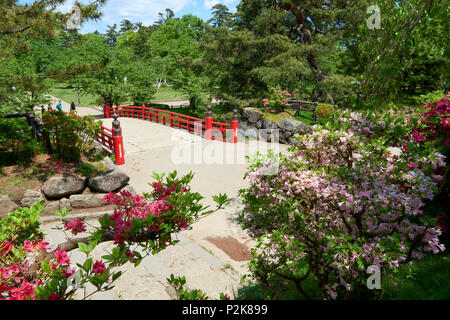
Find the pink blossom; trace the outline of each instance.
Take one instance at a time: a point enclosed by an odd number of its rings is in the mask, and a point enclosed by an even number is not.
[[[93,267],[93,271],[99,275],[102,275],[105,270],[106,270],[106,266],[105,265],[101,260],[98,260],[94,263]]]
[[[66,251],[60,250],[58,247],[54,252],[56,260],[60,265],[70,264],[70,259],[68,256]]]
[[[81,221],[79,217],[75,220],[66,222],[65,224],[65,228],[66,230],[70,230],[74,235],[77,235],[79,233],[84,232],[86,231],[86,227],[83,221]]]

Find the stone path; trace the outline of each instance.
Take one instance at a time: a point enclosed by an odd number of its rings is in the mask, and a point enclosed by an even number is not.
[[[180,241],[177,245],[170,247],[154,256],[147,257],[137,268],[130,264],[120,267],[126,272],[118,281],[113,291],[102,294],[95,294],[89,299],[171,299],[174,294],[165,279],[172,274],[186,277],[188,288],[204,290],[211,299],[217,299],[222,291],[232,296],[238,291],[240,277],[247,272],[247,261],[237,261],[231,258],[229,254],[207,240],[214,237],[216,241],[233,238],[238,247],[236,250],[250,250],[254,243],[234,220],[242,209],[242,205],[238,197],[238,190],[247,185],[243,178],[247,168],[247,164],[244,157],[257,151],[263,152],[270,148],[280,152],[286,152],[287,145],[260,143],[244,143],[232,144],[213,141],[207,141],[186,132],[150,122],[136,119],[119,118],[124,136],[125,165],[119,167],[130,176],[130,183],[138,193],[149,192],[153,189],[147,184],[152,182],[152,172],[167,173],[177,170],[180,176],[193,171],[195,175],[191,185],[192,189],[205,197],[203,204],[214,205],[211,196],[224,193],[234,200],[228,207],[202,219],[193,225],[193,229],[176,235]],[[51,243],[58,243],[65,240],[62,231],[53,230],[57,223],[50,221],[46,221],[42,224],[47,232],[47,240]],[[103,113],[100,108],[77,108],[78,114],[82,115],[89,114],[100,117]],[[98,259],[112,248],[111,244],[103,243],[94,250],[93,255]],[[83,262],[83,255],[75,249],[71,254],[73,262]],[[88,214],[87,221],[93,224],[97,223],[92,214]],[[110,127],[112,119],[103,119],[104,124]],[[69,105],[63,102],[63,110],[68,111]]]

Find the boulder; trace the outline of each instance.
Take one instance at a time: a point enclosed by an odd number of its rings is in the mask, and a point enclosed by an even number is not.
[[[111,170],[104,173],[94,178],[89,179],[88,184],[91,189],[97,192],[108,193],[114,191],[119,190],[123,187],[129,182],[130,178],[127,174],[119,170]]]
[[[69,199],[68,198],[64,198],[59,201],[59,209],[67,208],[68,210],[71,209],[71,203]]]
[[[292,119],[283,119],[281,123],[280,122],[280,126],[283,130],[288,131],[293,133],[297,133],[301,135],[312,132],[311,128],[300,121]]]
[[[46,204],[46,209],[45,207],[44,213],[48,214],[52,214],[54,210],[55,211],[59,211],[60,207],[60,201],[51,201],[47,203]]]
[[[247,118],[250,123],[255,123],[259,121],[262,118],[263,114],[258,110],[251,108],[244,108],[243,111],[244,116]]]
[[[106,153],[101,144],[96,141],[94,141],[89,151],[88,150],[88,154],[93,155],[102,154],[106,154]]]
[[[40,191],[32,190],[27,190],[25,194],[20,203],[22,207],[31,207],[33,204],[42,200],[44,200],[44,198],[41,193]]]
[[[277,129],[260,129],[259,132],[261,138],[268,142],[277,143],[279,142],[279,135],[280,131]]]
[[[264,119],[262,124],[262,128],[267,129],[276,129],[278,128],[278,124],[270,121],[266,119]]]
[[[119,191],[126,191],[130,192],[133,196],[136,195],[137,195],[137,193],[135,189],[130,185],[128,185],[126,186]]]
[[[90,195],[71,195],[70,198],[70,203],[72,208],[94,208],[101,207],[107,205],[103,200],[105,195],[106,194],[92,194]]]
[[[239,129],[246,129],[250,126],[249,125],[246,121],[239,121]]]
[[[292,119],[283,119],[280,124],[280,126],[283,130],[292,132],[302,123],[296,120]]]
[[[4,218],[8,213],[12,212],[18,208],[19,206],[14,202],[10,199],[8,195],[0,195],[0,218]]]
[[[258,130],[255,128],[250,127],[245,130],[245,137],[247,137],[251,140],[258,140],[259,138],[259,130]]]
[[[59,198],[72,195],[72,194],[76,194],[80,193],[85,189],[86,185],[86,178],[72,177],[68,176],[66,177],[55,177],[51,178],[44,183],[42,189],[43,193],[48,199],[52,199]]]

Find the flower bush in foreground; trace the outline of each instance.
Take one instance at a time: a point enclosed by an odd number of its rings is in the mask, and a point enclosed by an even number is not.
[[[372,298],[376,293],[366,288],[368,266],[374,265],[380,267],[383,276],[392,275],[400,265],[422,258],[427,253],[439,253],[446,248],[438,241],[441,230],[433,216],[424,212],[425,203],[433,199],[442,176],[438,174],[440,169],[446,165],[444,156],[431,147],[424,151],[408,133],[409,129],[404,119],[398,119],[389,111],[381,119],[352,112],[344,112],[338,122],[330,124],[328,128],[317,126],[312,134],[299,138],[299,145],[292,148],[289,156],[280,159],[278,174],[266,175],[267,169],[272,164],[263,157],[253,163],[247,175],[250,187],[240,191],[245,207],[238,220],[241,225],[257,242],[250,265],[253,279],[258,281],[276,297],[276,293],[273,289],[275,279],[289,280],[294,283],[298,291],[307,298],[312,298],[302,285],[306,279],[314,278],[323,298],[331,299]],[[393,145],[408,146],[400,155],[393,155],[387,148]]]
[[[53,248],[43,241],[43,235],[39,228],[39,215],[45,209],[42,202],[36,204],[31,208],[25,208],[12,212],[4,219],[0,220],[0,299],[12,300],[33,299],[72,299],[79,288],[89,283],[95,287],[94,293],[112,289],[114,283],[123,273],[113,271],[113,268],[130,262],[136,266],[147,256],[158,252],[178,242],[171,239],[171,233],[186,230],[200,217],[215,212],[200,204],[203,197],[199,194],[191,191],[189,185],[194,175],[189,174],[181,178],[176,177],[177,173],[173,172],[167,176],[154,174],[156,182],[152,184],[154,191],[143,195],[133,195],[128,192],[112,193],[105,196],[105,202],[117,206],[112,216],[105,215],[99,219],[100,225],[86,237],[82,238],[69,237],[66,242],[60,244]],[[86,223],[79,219],[67,221],[68,210],[63,209],[58,213],[65,230],[77,235],[87,231]],[[100,242],[113,241],[114,246],[110,253],[94,260],[90,255],[92,251]],[[78,248],[87,255],[83,264],[72,265],[67,252]],[[212,197],[219,209],[229,201],[225,194]],[[77,280],[73,282],[75,275]]]

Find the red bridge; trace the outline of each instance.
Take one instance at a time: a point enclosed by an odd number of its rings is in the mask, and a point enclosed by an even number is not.
[[[118,106],[116,107],[104,106],[103,111],[105,118],[115,118],[112,129],[102,126],[100,135],[97,137],[97,141],[103,145],[106,152],[115,156],[115,161],[116,165],[125,165],[123,146],[123,139],[119,121],[117,121],[117,117],[124,117],[140,119],[144,121],[149,121],[187,131],[203,137],[208,140],[213,140],[233,143],[237,143],[239,121],[237,115],[237,110],[234,110],[234,116],[231,124],[215,122],[209,105],[205,119],[197,118],[165,110],[144,106]]]

